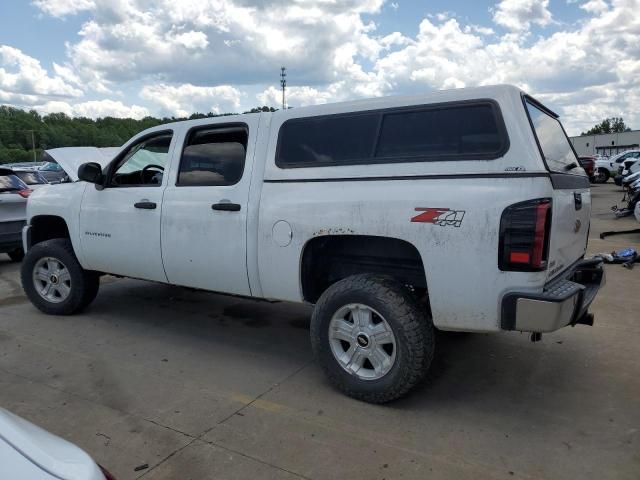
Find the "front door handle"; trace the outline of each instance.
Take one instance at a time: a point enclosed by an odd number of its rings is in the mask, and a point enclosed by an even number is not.
[[[155,202],[145,201],[141,201],[134,204],[134,207],[140,209],[145,209],[149,210],[156,209],[157,205]]]
[[[214,210],[223,211],[227,211],[236,212],[241,210],[241,205],[239,204],[227,202],[221,202],[219,203],[213,204],[211,208]]]

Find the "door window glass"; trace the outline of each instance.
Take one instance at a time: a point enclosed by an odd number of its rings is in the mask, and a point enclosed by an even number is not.
[[[167,164],[168,156],[172,135],[171,133],[163,133],[158,135],[146,138],[130,147],[121,158],[111,180],[111,186],[160,186],[162,183],[163,175]]]
[[[177,182],[177,186],[221,186],[237,184],[242,177],[245,161],[248,137],[248,129],[244,126],[210,126],[192,131],[188,134],[183,151]]]

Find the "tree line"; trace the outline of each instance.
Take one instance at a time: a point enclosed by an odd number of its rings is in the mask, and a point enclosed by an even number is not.
[[[224,116],[233,114],[195,113],[187,118],[166,117],[162,118],[148,117],[140,119],[106,117],[95,119],[80,117],[70,117],[63,113],[54,113],[42,115],[33,110],[27,111],[8,106],[0,106],[0,164],[33,161],[35,143],[35,158],[40,161],[44,150],[52,148],[78,146],[112,147],[122,145],[135,134],[150,127],[182,120]],[[251,113],[275,111],[272,107],[255,107],[246,113]]]
[[[619,133],[629,131],[631,131],[631,128],[627,127],[622,117],[613,117],[605,119],[587,131],[580,134],[583,135],[606,134],[615,133]]]

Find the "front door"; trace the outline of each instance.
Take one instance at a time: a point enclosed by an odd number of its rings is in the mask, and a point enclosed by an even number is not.
[[[259,114],[240,123],[214,123],[191,128],[186,134],[177,173],[170,178],[164,195],[161,234],[164,266],[169,282],[173,284],[242,295],[250,295],[246,257],[247,239],[246,235],[247,209],[255,140],[259,121]]]
[[[88,184],[83,197],[80,218],[80,234],[83,264],[86,268],[108,273],[162,282],[167,281],[162,262],[160,239],[160,226],[162,197],[167,181],[164,171],[168,167],[172,146],[173,131],[164,131],[146,135],[129,146],[107,167],[104,189]]]

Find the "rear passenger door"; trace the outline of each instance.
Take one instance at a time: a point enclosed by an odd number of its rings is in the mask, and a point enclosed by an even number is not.
[[[193,127],[186,132],[177,170],[172,177],[164,195],[162,215],[161,234],[163,261],[168,280],[172,284],[242,295],[250,295],[246,259],[247,237],[246,227],[249,190],[259,115],[240,122],[205,124]]]

